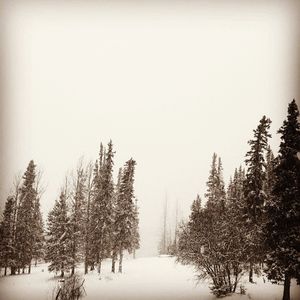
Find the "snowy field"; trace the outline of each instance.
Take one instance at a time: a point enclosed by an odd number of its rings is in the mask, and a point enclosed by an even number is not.
[[[103,263],[103,273],[100,277],[95,271],[84,276],[85,280],[85,288],[87,295],[82,299],[87,300],[151,300],[202,300],[217,299],[211,294],[207,283],[203,282],[197,283],[195,274],[192,268],[175,263],[175,259],[171,257],[153,257],[149,258],[128,259],[124,261],[124,274],[111,274],[110,269],[111,265],[109,260]],[[0,282],[0,300],[51,300],[58,278],[47,272],[47,264],[42,264],[37,267],[32,267],[32,274],[28,275],[26,274],[13,276],[1,277]],[[235,294],[224,298],[226,299],[281,300],[282,297],[283,285],[274,285],[268,282],[264,283],[262,277],[259,278],[255,278],[257,284],[248,284],[245,277],[244,283],[246,290],[246,295]],[[291,299],[294,300],[300,299],[300,288],[293,280],[291,290]],[[79,269],[79,273],[83,273],[83,269]]]

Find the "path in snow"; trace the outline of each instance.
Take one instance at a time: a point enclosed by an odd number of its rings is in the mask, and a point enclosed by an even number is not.
[[[95,272],[91,272],[85,276],[85,287],[87,294],[84,300],[195,300],[204,300],[217,299],[211,294],[207,283],[202,282],[196,285],[196,279],[193,268],[176,264],[174,258],[170,257],[154,257],[150,258],[129,259],[124,261],[124,274],[112,274],[110,271],[111,264],[109,260],[103,263],[103,271],[101,277]],[[1,277],[0,282],[0,300],[51,300],[53,291],[57,282],[57,278],[47,272],[47,265],[43,264],[33,268],[31,274]],[[273,285],[269,282],[263,283],[263,278],[256,278],[257,284],[248,284],[245,277],[245,285],[247,290],[246,295],[235,294],[222,299],[239,300],[245,300],[249,299],[256,300],[281,300],[282,297],[283,285]],[[291,290],[291,300],[295,300],[300,299],[300,287],[293,282]],[[78,272],[80,273],[84,272],[82,268]]]

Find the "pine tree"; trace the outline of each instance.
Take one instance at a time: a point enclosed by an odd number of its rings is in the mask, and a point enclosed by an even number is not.
[[[290,279],[295,276],[300,283],[300,264],[299,260],[300,246],[300,165],[299,157],[300,149],[300,125],[298,120],[299,116],[299,111],[294,99],[288,106],[288,115],[282,126],[278,131],[281,135],[281,141],[278,158],[278,165],[274,168],[275,178],[272,201],[268,202],[266,208],[268,217],[268,221],[266,225],[266,244],[268,248],[267,263],[267,270],[268,278],[276,281],[280,281],[284,280],[284,285],[283,300],[290,300]]]
[[[271,121],[264,115],[255,131],[254,129],[254,139],[249,141],[250,149],[246,155],[247,159],[246,160],[247,169],[245,189],[246,206],[245,209],[245,220],[248,225],[247,244],[249,244],[248,261],[249,259],[249,282],[253,282],[253,265],[258,262],[261,262],[263,255],[262,227],[264,218],[263,213],[263,209],[266,199],[266,194],[263,189],[266,176],[265,171],[265,152],[268,146],[268,138],[271,136],[268,131],[270,127]]]
[[[100,182],[100,178],[99,165],[98,161],[97,159],[94,165],[92,183],[91,191],[90,208],[90,214],[89,237],[90,242],[91,240],[88,258],[89,264],[91,268],[91,271],[95,269],[95,265],[98,261],[98,247],[96,242],[95,244],[95,240],[97,240],[96,234],[99,232],[98,220],[97,215],[100,213],[97,198],[97,194],[98,196],[101,186]],[[100,154],[103,150],[103,148],[101,143],[100,148]],[[102,157],[100,163],[101,166],[102,159]],[[100,156],[101,157],[101,153]]]
[[[84,221],[85,215],[85,189],[86,175],[81,161],[78,166],[74,180],[74,190],[72,198],[71,209],[70,221],[71,243],[71,252],[72,262],[71,275],[74,274],[77,263],[81,260],[84,246],[84,233],[85,219]]]
[[[134,179],[134,174],[135,166],[136,162],[132,159],[131,159],[125,163],[123,170],[121,179],[119,196],[117,200],[117,206],[115,220],[115,229],[117,246],[119,254],[119,272],[122,272],[123,251],[125,250],[132,251],[134,246],[133,244],[134,228],[134,205],[133,201],[134,197],[134,191],[133,187]]]
[[[113,160],[114,154],[112,141],[109,141],[107,152],[101,145],[100,150],[100,167],[99,171],[98,178],[96,193],[93,205],[93,210],[92,221],[94,230],[93,231],[93,236],[94,244],[93,251],[96,261],[98,265],[98,274],[101,270],[101,263],[103,259],[111,255],[112,243],[113,210],[113,205],[114,189],[112,173],[113,171]]]
[[[220,158],[217,165],[217,157],[214,153],[208,181],[207,183],[208,189],[206,194],[207,200],[206,206],[202,209],[200,197],[198,195],[191,208],[191,212],[189,222],[181,227],[179,235],[178,260],[185,264],[193,264],[200,273],[199,278],[210,277],[213,283],[211,288],[214,294],[218,296],[222,296],[235,291],[243,269],[244,259],[247,249],[243,240],[244,232],[242,225],[243,223],[240,214],[243,201],[243,187],[242,185],[244,173],[242,169],[236,170],[234,178],[230,183],[227,201],[222,176],[222,166]]]
[[[61,277],[64,277],[65,272],[70,270],[73,264],[73,260],[71,255],[72,251],[72,244],[70,223],[69,218],[67,214],[66,191],[62,191],[60,195],[59,200],[56,200],[54,207],[51,211],[48,216],[48,223],[46,251],[46,261],[50,262],[48,267],[49,271],[61,272]]]
[[[34,205],[36,201],[37,193],[34,187],[35,177],[35,163],[31,160],[23,177],[24,181],[20,191],[20,197],[18,211],[17,215],[16,232],[16,240],[15,238],[17,260],[18,268],[23,268],[23,274],[26,266],[29,267],[28,271],[30,274],[31,262],[33,255],[33,250],[34,246],[35,234],[34,229],[32,225],[34,222]]]
[[[13,258],[14,240],[13,236],[14,218],[13,214],[14,212],[14,198],[12,197],[8,197],[6,202],[5,204],[5,208],[3,214],[3,219],[0,225],[0,238],[1,236],[0,245],[0,253],[1,267],[4,267],[4,275],[7,275],[7,268],[13,264]]]
[[[112,239],[112,266],[111,270],[114,274],[115,272],[115,264],[117,259],[118,253],[118,239],[117,241],[118,235],[118,226],[117,222],[118,214],[118,208],[120,193],[121,182],[122,174],[122,168],[119,168],[117,183],[115,189],[113,205],[113,218]]]
[[[227,201],[225,219],[225,223],[224,238],[229,245],[226,259],[227,263],[226,268],[228,273],[229,269],[233,276],[232,285],[232,289],[233,293],[237,288],[237,284],[240,278],[240,274],[246,266],[247,262],[246,257],[247,257],[248,247],[247,243],[245,241],[245,237],[247,234],[247,226],[245,226],[243,215],[243,210],[245,206],[244,187],[245,177],[245,173],[241,166],[239,169],[235,169],[233,178],[228,187],[227,196]]]
[[[168,254],[168,238],[167,226],[168,210],[168,206],[167,195],[166,195],[163,212],[163,228],[161,236],[161,241],[160,239],[158,250],[159,250],[159,254],[162,255]]]
[[[91,233],[92,227],[91,219],[92,211],[93,186],[93,177],[92,179],[93,172],[93,168],[92,163],[89,163],[86,169],[86,176],[87,180],[86,185],[86,199],[85,203],[84,222],[84,262],[85,274],[89,273],[88,272],[88,267],[93,265],[92,258],[92,252],[91,254],[92,246],[92,242],[93,242]]]
[[[206,192],[205,196],[207,199],[207,205],[215,205],[218,201],[217,197],[218,193],[217,189],[218,181],[217,159],[217,157],[216,153],[213,153],[211,168],[207,184],[208,189],[207,190],[207,194]]]

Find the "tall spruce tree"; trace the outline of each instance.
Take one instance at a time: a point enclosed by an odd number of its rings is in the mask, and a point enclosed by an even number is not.
[[[118,214],[118,204],[120,204],[119,199],[120,195],[120,191],[122,174],[122,168],[119,168],[117,183],[115,189],[114,199],[113,204],[113,215],[114,221],[113,219],[112,238],[112,266],[111,270],[114,274],[115,272],[115,264],[117,259],[118,253],[118,226],[117,222]]]
[[[266,194],[263,189],[266,176],[265,171],[266,164],[265,161],[265,152],[268,147],[268,138],[271,137],[269,130],[271,122],[266,116],[263,116],[256,130],[254,130],[254,138],[248,142],[250,146],[250,150],[246,153],[246,161],[247,169],[245,189],[246,206],[245,209],[245,220],[248,225],[248,231],[246,239],[246,243],[249,244],[248,261],[249,259],[249,282],[253,282],[253,268],[254,264],[262,261],[263,257],[262,227],[264,218],[263,213],[264,209],[263,209],[266,199]]]
[[[122,273],[123,253],[125,249],[132,253],[134,246],[133,242],[135,217],[134,208],[134,187],[133,189],[135,165],[137,163],[132,159],[131,159],[125,163],[123,170],[121,179],[119,196],[117,200],[117,204],[115,220],[115,227],[116,239],[119,255],[119,272]]]
[[[50,212],[48,216],[48,224],[47,235],[48,237],[46,247],[46,261],[50,262],[48,269],[50,271],[61,272],[60,276],[64,277],[66,271],[68,271],[72,268],[73,264],[72,251],[72,243],[71,228],[69,219],[67,211],[66,194],[66,190],[63,190],[60,195],[59,200],[56,200],[53,208]]]
[[[16,236],[15,241],[17,262],[19,270],[22,268],[24,273],[26,265],[29,267],[28,271],[30,274],[31,266],[31,261],[33,257],[35,237],[34,227],[31,225],[34,224],[34,205],[36,201],[37,193],[34,187],[35,177],[36,176],[35,169],[36,167],[32,159],[31,160],[23,177],[23,183],[20,192],[19,204],[17,216],[16,231]]]
[[[103,151],[102,143],[100,149],[100,167],[98,175],[98,181],[97,186],[96,193],[93,205],[93,213],[92,218],[93,228],[93,236],[94,244],[93,251],[96,261],[98,265],[98,274],[101,270],[101,263],[104,258],[110,257],[111,253],[112,245],[112,237],[113,215],[113,205],[114,189],[112,173],[113,171],[113,160],[114,154],[112,140],[108,144],[108,148],[106,152],[105,148]]]
[[[97,200],[97,195],[99,194],[101,182],[100,181],[99,163],[97,159],[94,165],[91,191],[90,208],[90,219],[89,234],[89,238],[91,241],[88,258],[89,264],[91,271],[95,269],[95,264],[99,261],[98,248],[98,243],[96,243],[97,239],[97,233],[99,233],[99,228],[97,215],[100,213],[99,206],[99,202],[95,200]],[[102,162],[101,154],[103,150],[102,144],[101,142],[100,151],[100,166]]]
[[[85,274],[89,273],[88,272],[88,268],[92,265],[92,252],[91,254],[92,246],[92,242],[93,242],[91,233],[92,227],[91,218],[92,210],[93,188],[93,167],[92,163],[89,163],[86,168],[86,199],[85,203],[84,222],[84,262]]]
[[[300,247],[300,162],[300,136],[299,111],[295,99],[289,104],[287,118],[278,132],[281,134],[281,141],[278,158],[278,164],[274,169],[275,178],[272,201],[267,202],[266,208],[268,219],[266,226],[266,244],[268,248],[267,263],[267,270],[268,278],[276,281],[280,281],[284,280],[283,300],[290,300],[290,281],[293,276],[300,282],[300,263],[299,259]]]
[[[86,185],[85,187],[86,179],[86,175],[84,171],[83,165],[81,160],[78,165],[74,179],[74,189],[72,197],[71,210],[70,221],[71,243],[71,252],[72,262],[71,275],[74,274],[77,263],[79,263],[83,255],[84,243],[85,209],[85,195]]]

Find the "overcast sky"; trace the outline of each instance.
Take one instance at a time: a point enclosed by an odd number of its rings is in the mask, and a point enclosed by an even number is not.
[[[44,171],[43,180],[46,190],[41,201],[42,210],[45,218],[57,197],[66,172],[76,167],[78,159],[83,155],[87,161],[97,159],[100,141],[106,144],[111,138],[116,152],[114,174],[131,156],[137,161],[135,193],[139,201],[142,244],[140,255],[155,254],[160,231],[163,203],[167,194],[170,207],[170,219],[174,220],[174,207],[177,200],[181,216],[186,217],[197,192],[203,197],[213,152],[222,157],[226,184],[235,167],[242,163],[249,148],[247,143],[264,113],[273,120],[271,147],[277,152],[279,137],[275,134],[286,115],[287,102],[299,97],[299,40],[296,8],[288,1],[261,1],[257,3],[239,5],[235,2],[208,4],[203,1],[174,1],[172,5],[166,2],[154,5],[149,2],[78,1],[58,3],[54,1],[2,1],[4,15],[2,31],[4,76],[2,82],[5,91],[2,109],[2,133],[1,184],[2,207],[15,173],[24,172],[31,158]]]

